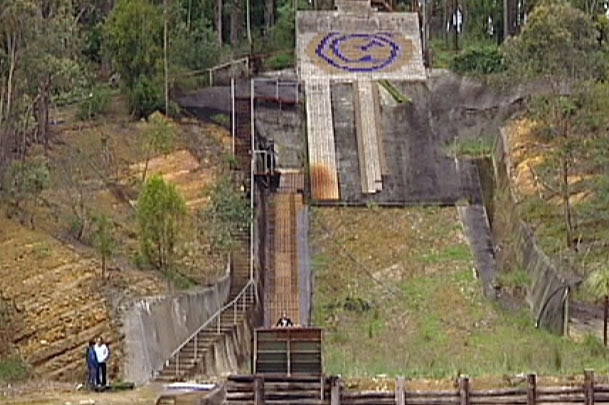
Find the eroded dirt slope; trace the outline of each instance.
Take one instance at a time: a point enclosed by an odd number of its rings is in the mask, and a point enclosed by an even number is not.
[[[117,99],[107,117],[93,122],[78,122],[73,111],[58,111],[57,124],[52,128],[54,139],[48,154],[51,177],[50,188],[42,193],[40,206],[30,210],[35,214],[34,230],[27,215],[14,215],[8,220],[0,205],[0,296],[8,307],[14,333],[11,342],[35,375],[45,379],[83,382],[85,345],[89,339],[102,335],[111,342],[113,364],[109,367],[110,379],[120,377],[123,346],[118,323],[120,306],[135,298],[166,293],[167,283],[158,272],[151,270],[137,270],[135,257],[138,248],[137,227],[134,206],[141,186],[142,135],[147,123],[133,121],[124,112],[121,100]],[[185,120],[178,123],[174,150],[165,156],[152,156],[149,166],[149,175],[161,174],[183,193],[192,214],[206,203],[201,194],[205,186],[213,180],[222,160],[227,134],[218,127]],[[115,251],[110,261],[106,281],[101,280],[99,256],[92,243],[93,216],[106,214],[114,224]],[[212,281],[214,263],[200,263],[201,254],[191,246],[186,246],[183,253],[189,267],[197,271],[193,276]],[[189,231],[195,232],[194,226]]]

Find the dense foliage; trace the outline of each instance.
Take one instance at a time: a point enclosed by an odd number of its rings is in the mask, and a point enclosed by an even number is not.
[[[503,55],[499,48],[494,46],[486,46],[466,49],[460,54],[451,60],[451,69],[462,74],[491,74],[503,72],[505,68],[503,61]]]
[[[174,185],[166,182],[159,176],[154,176],[147,181],[138,201],[137,214],[140,230],[140,237],[141,253],[149,264],[160,270],[166,271],[170,270],[182,221],[186,213],[185,201]]]

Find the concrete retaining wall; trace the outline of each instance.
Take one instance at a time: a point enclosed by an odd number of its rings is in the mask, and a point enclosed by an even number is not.
[[[243,373],[247,373],[251,372],[252,344],[252,338],[256,315],[260,311],[254,311],[254,313],[250,313],[250,317],[237,324],[231,333],[224,334],[213,344],[212,349],[206,353],[205,361],[200,362],[201,369],[196,373],[203,376],[225,377],[231,374]]]
[[[135,302],[124,313],[122,321],[122,332],[125,336],[125,353],[124,376],[126,380],[141,384],[148,382],[152,375],[152,370],[159,370],[169,355],[220,308],[227,300],[230,288],[230,277],[228,273],[214,286],[181,294],[175,296],[146,298]]]
[[[537,245],[533,232],[520,218],[516,202],[511,191],[510,178],[510,163],[506,135],[502,129],[496,144],[494,164],[496,183],[495,206],[493,210],[493,234],[496,245],[497,262],[501,271],[509,271],[515,269],[525,269],[531,280],[531,285],[527,293],[527,302],[540,326],[557,334],[563,334],[565,330],[565,321],[568,317],[567,311],[570,286],[577,280],[569,280]]]

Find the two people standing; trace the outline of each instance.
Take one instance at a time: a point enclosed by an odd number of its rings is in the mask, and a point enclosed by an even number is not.
[[[110,350],[101,337],[98,337],[96,341],[90,340],[87,352],[88,378],[87,384],[90,389],[100,388],[103,389],[107,386],[107,368],[106,364],[110,354]]]

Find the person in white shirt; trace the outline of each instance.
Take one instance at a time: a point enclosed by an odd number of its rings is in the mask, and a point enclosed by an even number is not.
[[[109,351],[107,346],[104,342],[102,337],[98,337],[97,341],[94,348],[97,357],[98,363],[98,368],[97,385],[105,389],[107,382],[107,371],[106,362],[109,356]]]

